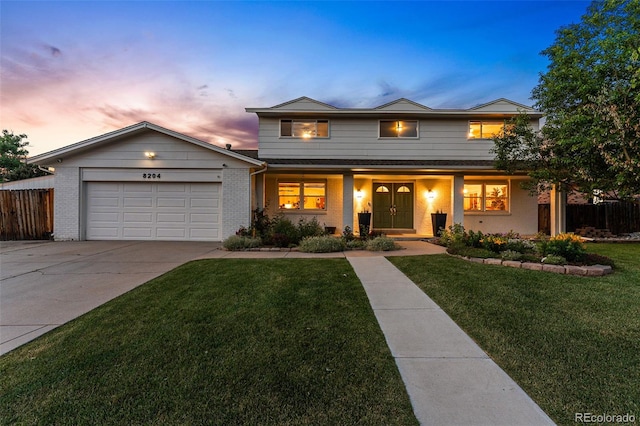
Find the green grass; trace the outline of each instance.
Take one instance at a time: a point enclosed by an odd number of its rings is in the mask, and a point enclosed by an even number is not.
[[[417,424],[404,385],[362,288],[346,259],[244,260],[199,260],[182,266],[142,286],[0,358],[0,424],[296,424]]]
[[[574,413],[590,412],[596,414],[632,414],[640,418],[640,244],[591,244],[587,250],[614,258],[616,265],[615,274],[604,277],[588,278],[478,264],[445,255],[388,258],[416,283],[440,306],[559,424],[574,424]]]

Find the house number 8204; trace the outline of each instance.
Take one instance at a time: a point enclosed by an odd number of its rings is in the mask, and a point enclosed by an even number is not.
[[[161,178],[161,174],[159,173],[143,173],[142,175],[143,179],[157,179]]]

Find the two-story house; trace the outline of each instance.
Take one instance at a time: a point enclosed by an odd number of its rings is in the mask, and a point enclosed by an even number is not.
[[[460,222],[465,228],[490,232],[514,231],[529,235],[537,232],[537,201],[518,185],[526,176],[508,176],[494,169],[491,137],[503,127],[506,120],[522,111],[528,113],[536,129],[542,113],[504,98],[469,109],[434,109],[403,99],[370,109],[339,108],[303,97],[273,107],[245,109],[259,117],[258,150],[234,150],[222,148],[147,122],[140,123],[33,157],[30,162],[55,168],[54,189],[54,239],[59,240],[197,240],[220,241],[250,223],[252,208],[266,207],[270,215],[283,214],[295,221],[301,217],[317,217],[319,223],[342,230],[346,225],[358,231],[357,213],[371,211],[373,229],[391,233],[432,235],[431,212],[447,212],[447,225]]]
[[[373,229],[391,233],[410,233],[432,236],[432,213],[438,211],[447,212],[447,225],[460,222],[465,228],[487,232],[505,232],[511,230],[525,234],[535,234],[537,230],[537,199],[518,185],[526,176],[507,176],[495,169],[492,136],[501,130],[509,118],[524,110],[530,117],[532,126],[537,129],[542,113],[503,98],[469,109],[432,109],[405,99],[368,109],[339,108],[303,97],[269,108],[246,108],[247,112],[256,113],[259,118],[259,149],[252,156],[268,163],[268,171],[257,176],[256,188],[257,202],[266,206],[270,214],[284,213],[295,221],[299,216],[316,216],[321,223],[341,229],[345,226],[358,230],[357,212],[371,211]]]

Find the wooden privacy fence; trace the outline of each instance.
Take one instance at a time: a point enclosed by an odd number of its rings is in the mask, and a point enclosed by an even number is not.
[[[617,235],[635,232],[640,232],[640,205],[628,202],[615,202],[613,203],[587,204],[570,204],[566,206],[566,232],[575,232],[577,229],[589,226],[598,229],[608,229],[612,234]],[[538,225],[539,231],[549,233],[550,225],[550,211],[549,204],[538,204]]]
[[[53,232],[53,189],[29,189],[27,190],[0,190],[0,240],[22,240],[49,239]]]

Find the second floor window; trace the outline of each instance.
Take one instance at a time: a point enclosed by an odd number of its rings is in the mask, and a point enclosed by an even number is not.
[[[379,125],[379,138],[418,138],[418,120],[380,120]]]
[[[329,124],[328,120],[280,120],[280,136],[285,137],[302,138],[306,139],[311,138],[329,138]]]
[[[469,124],[468,139],[489,139],[493,137],[501,132],[505,126],[504,121],[470,121]]]

